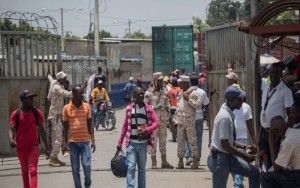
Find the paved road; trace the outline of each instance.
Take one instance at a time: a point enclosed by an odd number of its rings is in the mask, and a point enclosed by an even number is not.
[[[206,126],[204,127],[202,159],[198,170],[191,170],[189,166],[182,170],[170,169],[167,170],[161,169],[154,170],[150,169],[151,161],[150,157],[148,157],[146,174],[147,178],[147,188],[180,188],[184,187],[195,188],[207,188],[212,187],[211,178],[211,174],[206,165],[206,160],[208,153],[208,130]],[[117,129],[113,131],[98,130],[95,135],[97,149],[93,155],[92,168],[92,188],[119,188],[126,187],[126,183],[125,178],[117,178],[110,172],[110,161],[116,150],[117,139],[119,138],[120,130],[122,123],[123,123],[125,110],[120,110],[116,112],[117,118]],[[71,171],[70,161],[68,157],[64,158],[61,154],[59,158],[67,164],[65,167],[49,167],[48,162],[43,155],[40,157],[38,169],[38,187],[43,188],[73,188],[74,186]],[[0,166],[0,188],[18,188],[22,187],[22,178],[19,163],[16,157],[12,157],[8,158],[4,158],[4,164]],[[177,148],[177,143],[171,142],[171,135],[168,131],[167,155],[168,161],[174,166],[176,166],[178,159],[176,154]],[[232,179],[230,176],[227,187],[232,187]],[[158,163],[160,166],[161,162],[160,157],[158,157]],[[83,178],[83,173],[81,170],[81,178]],[[246,187],[248,187],[246,180],[245,182]]]

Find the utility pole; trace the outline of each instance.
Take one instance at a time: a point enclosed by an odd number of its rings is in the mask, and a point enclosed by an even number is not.
[[[129,18],[128,23],[128,39],[131,34],[131,20]]]
[[[61,48],[62,52],[66,51],[64,49],[64,28],[63,13],[63,8],[60,8],[61,16]]]
[[[95,8],[94,23],[94,44],[95,56],[100,56],[99,43],[99,9],[98,0],[95,0]]]

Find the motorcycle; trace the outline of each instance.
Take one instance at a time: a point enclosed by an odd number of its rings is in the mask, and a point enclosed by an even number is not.
[[[169,123],[170,131],[172,134],[172,141],[175,142],[176,142],[177,136],[177,126],[175,125],[173,120],[175,112],[176,112],[176,107],[171,107],[169,115]]]
[[[100,104],[99,102],[98,107],[99,108],[97,113],[96,126],[96,130],[98,130],[99,126],[102,125],[106,130],[110,130],[110,131],[114,129],[116,124],[116,121],[115,110],[112,109],[112,103],[104,100],[100,100]],[[94,99],[94,101],[96,100],[97,102],[97,99]]]

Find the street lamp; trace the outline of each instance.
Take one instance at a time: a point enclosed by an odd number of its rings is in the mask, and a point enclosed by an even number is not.
[[[74,11],[72,10],[77,10],[81,11],[82,9],[82,7],[78,7],[78,8],[69,9],[65,9],[61,8],[59,9],[61,14],[61,47],[63,53],[64,51],[64,28],[63,13],[65,12]],[[52,10],[45,8],[41,8],[41,11],[59,11],[57,10]]]

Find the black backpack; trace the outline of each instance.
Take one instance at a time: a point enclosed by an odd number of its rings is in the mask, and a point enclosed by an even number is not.
[[[15,116],[16,120],[15,118],[16,122],[16,133],[18,130],[20,118],[21,109],[18,109],[16,112],[16,118]],[[38,126],[38,112],[36,108],[32,107],[32,111],[34,115],[36,122],[36,126]],[[38,131],[37,135],[38,133],[38,141],[40,145],[40,135]]]
[[[126,177],[127,173],[128,164],[127,161],[126,157],[123,155],[119,155],[120,151],[117,151],[115,155],[111,160],[111,170],[114,175],[119,178]]]

